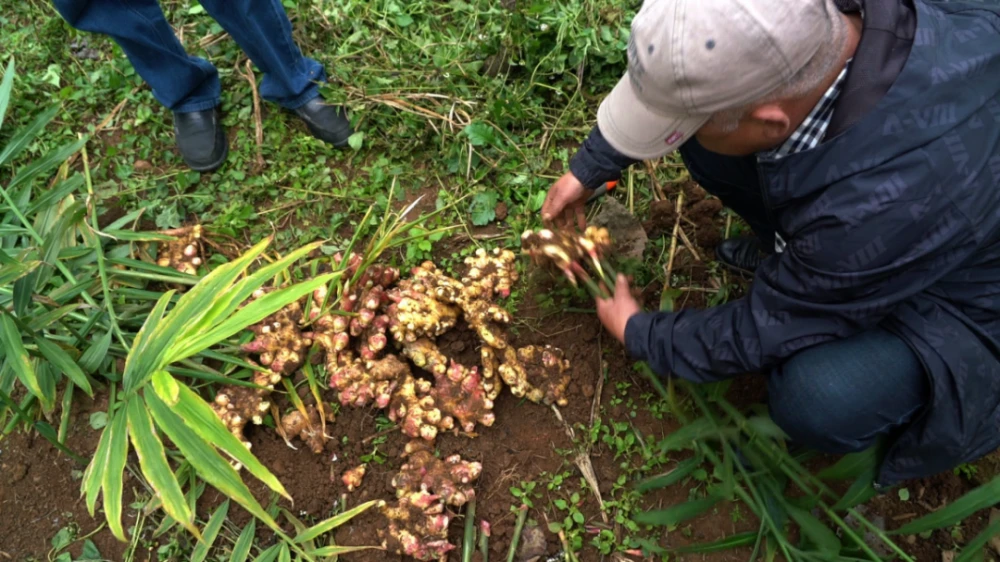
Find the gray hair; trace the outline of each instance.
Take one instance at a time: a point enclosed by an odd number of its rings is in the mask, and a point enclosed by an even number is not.
[[[787,81],[761,99],[739,107],[718,112],[714,114],[709,122],[719,127],[725,132],[734,132],[739,126],[739,122],[754,109],[762,105],[801,96],[818,87],[834,69],[843,53],[844,46],[848,39],[848,26],[843,17],[839,17],[839,10],[828,0],[828,9],[834,10],[836,17],[832,18],[827,40],[807,64]]]

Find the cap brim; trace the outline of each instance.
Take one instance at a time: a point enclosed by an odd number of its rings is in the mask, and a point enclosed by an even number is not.
[[[602,134],[612,147],[625,155],[638,160],[655,159],[675,151],[688,140],[703,126],[709,121],[710,116],[692,115],[680,115],[672,116],[650,110],[635,93],[627,73],[602,103],[598,112],[598,125]]]

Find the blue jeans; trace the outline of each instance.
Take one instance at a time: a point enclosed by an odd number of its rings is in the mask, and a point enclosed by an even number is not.
[[[842,454],[868,449],[880,435],[890,437],[915,417],[930,400],[930,383],[920,360],[903,340],[879,327],[849,338],[815,346],[798,353],[769,375],[768,400],[771,417],[796,443],[825,453]]]
[[[120,46],[137,72],[151,87],[155,98],[168,109],[177,112],[191,112],[209,109],[220,105],[220,85],[217,70],[208,61],[187,54],[168,23],[157,0],[53,0],[54,6],[69,24],[80,30],[108,35]],[[279,0],[201,0],[201,5],[230,35],[265,75],[260,85],[261,97],[293,110],[320,95],[317,85],[327,79],[321,63],[303,56],[293,40],[291,24]]]

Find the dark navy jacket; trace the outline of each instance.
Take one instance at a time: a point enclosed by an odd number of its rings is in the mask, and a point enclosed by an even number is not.
[[[891,445],[877,479],[882,486],[927,476],[976,459],[1000,446],[1000,54],[1000,2],[866,0],[867,11],[891,4],[906,4],[915,20],[908,54],[882,53],[884,61],[900,61],[892,82],[880,86],[877,79],[849,75],[847,88],[871,89],[878,95],[866,112],[839,106],[834,118],[840,129],[817,148],[758,165],[758,177],[776,229],[788,246],[762,263],[745,297],[711,309],[635,315],[626,327],[626,347],[633,358],[645,360],[658,372],[704,383],[751,372],[766,372],[807,347],[850,336],[879,325],[901,337],[921,359],[932,382],[931,404]],[[592,172],[634,162],[612,151],[599,150],[601,163],[593,155],[577,158],[577,169],[589,158]]]

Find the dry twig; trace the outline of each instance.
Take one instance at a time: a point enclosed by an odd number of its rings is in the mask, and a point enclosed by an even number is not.
[[[237,63],[237,71],[249,82],[252,93],[254,117],[256,150],[255,161],[255,173],[259,173],[264,168],[265,164],[262,156],[263,134],[260,99],[256,83],[255,75],[252,68],[252,63],[248,58],[245,63],[245,72],[239,71],[239,66]]]

